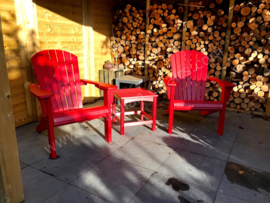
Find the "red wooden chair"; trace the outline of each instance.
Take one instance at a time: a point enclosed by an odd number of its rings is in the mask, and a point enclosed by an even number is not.
[[[188,111],[193,110],[197,110],[201,111],[201,115],[203,116],[214,112],[219,111],[218,134],[223,136],[224,123],[226,107],[226,103],[230,96],[232,89],[235,85],[225,81],[215,78],[207,78],[208,61],[208,57],[200,52],[194,51],[179,51],[171,56],[171,65],[173,76],[173,78],[165,77],[164,81],[166,85],[167,89],[167,94],[170,101],[169,107],[167,111],[169,114],[169,122],[168,131],[170,135],[172,133],[173,117],[174,110]],[[204,101],[206,81],[215,81],[221,86],[222,90],[221,97],[221,101]]]
[[[46,50],[36,53],[31,59],[32,63],[38,79],[40,86],[33,84],[30,85],[30,90],[39,100],[44,114],[41,118],[40,122],[36,129],[38,133],[47,129],[48,131],[49,144],[51,149],[50,155],[52,159],[57,158],[56,151],[54,131],[54,127],[77,122],[82,122],[103,117],[105,117],[105,140],[110,143],[112,141],[111,134],[111,106],[113,99],[113,94],[117,86],[104,83],[81,79],[80,80],[79,73],[78,60],[76,56],[68,52],[60,50]],[[81,85],[86,85],[91,84],[104,91],[104,105],[102,106],[91,108],[83,108],[82,102]]]

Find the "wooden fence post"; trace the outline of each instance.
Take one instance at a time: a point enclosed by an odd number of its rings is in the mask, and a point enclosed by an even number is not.
[[[0,73],[0,104],[1,108],[0,115],[0,202],[7,203],[15,203],[22,202],[24,199],[23,189],[20,168],[18,153],[17,142],[14,121],[10,92],[9,83],[6,64],[4,47],[3,40],[3,36],[1,22],[1,15],[0,18]]]
[[[35,0],[15,0],[16,15],[17,23],[19,30],[18,36],[20,47],[20,52],[21,56],[23,77],[26,100],[27,112],[29,118],[29,122],[39,119],[37,118],[42,115],[42,111],[39,102],[33,96],[30,92],[29,84],[33,83],[38,83],[34,73],[30,59],[31,59],[32,55],[39,51],[40,51],[39,37],[38,33],[36,7]]]
[[[182,43],[181,50],[185,50],[185,41],[187,26],[186,26],[188,18],[188,8],[189,0],[185,0],[185,6],[184,13],[183,24],[182,39]]]
[[[234,10],[235,0],[230,0],[229,9],[228,17],[227,28],[226,34],[225,45],[223,59],[222,68],[221,79],[224,80],[226,76],[226,73],[227,69],[226,64],[228,56],[228,49],[230,41],[231,31],[231,26],[233,15]]]
[[[145,34],[146,32],[145,46],[145,64],[144,75],[147,76],[148,76],[148,64],[146,62],[148,62],[148,56],[149,40],[149,34],[147,34],[147,32],[149,25],[149,14],[150,0],[147,0],[146,3],[146,29]]]

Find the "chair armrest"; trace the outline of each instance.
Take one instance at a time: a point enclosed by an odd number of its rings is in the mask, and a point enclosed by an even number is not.
[[[53,93],[49,92],[50,91],[41,90],[38,85],[34,84],[30,84],[30,92],[34,95],[39,99],[44,99],[49,98],[53,96]]]
[[[95,85],[95,87],[99,88],[101,90],[113,90],[117,89],[117,86],[105,83],[92,81],[91,80],[81,79],[81,83],[82,82],[85,84],[91,84]]]
[[[219,79],[211,77],[209,77],[208,80],[217,82],[221,87],[226,87],[224,88],[228,87],[231,88],[235,87],[235,85],[229,82]]]
[[[163,81],[164,81],[165,85],[168,87],[175,87],[177,85],[175,81],[171,78],[168,76],[166,76]]]

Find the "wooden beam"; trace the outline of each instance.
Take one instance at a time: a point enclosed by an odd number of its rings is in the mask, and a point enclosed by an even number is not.
[[[1,22],[1,15],[0,18],[0,73],[0,104],[1,108],[0,115],[0,202],[7,203],[16,203],[24,201],[24,197],[23,190],[20,168],[16,135],[14,121],[10,92],[5,56],[3,37]]]
[[[182,39],[182,43],[181,50],[185,50],[185,41],[187,28],[186,24],[188,19],[188,7],[187,5],[189,4],[189,0],[185,0],[185,6],[184,13],[183,24]]]
[[[266,98],[267,100],[266,106],[266,110],[265,115],[268,117],[270,117],[270,91],[268,94],[268,98]]]
[[[33,118],[28,121],[38,120],[36,119],[43,114],[42,113],[39,103],[35,98],[30,92],[29,84],[33,83],[38,83],[38,81],[34,79],[34,73],[30,59],[36,53],[40,50],[38,30],[37,22],[36,7],[35,0],[15,0],[16,16],[17,23],[18,27],[18,36],[20,47],[20,51],[22,66],[24,84],[26,100],[27,112],[29,118]]]
[[[149,41],[149,34],[147,34],[147,32],[149,25],[149,14],[150,0],[147,0],[146,3],[146,29],[145,34],[146,32],[145,46],[145,64],[144,75],[147,76],[148,76],[148,63],[147,65],[146,61],[148,61],[148,57]]]
[[[230,41],[231,31],[231,26],[233,15],[234,10],[235,0],[230,0],[229,7],[228,19],[227,26],[226,36],[225,41],[225,45],[223,59],[222,68],[221,79],[224,80],[226,76],[226,73],[227,69],[226,64],[228,56],[228,49]]]
[[[83,32],[84,50],[85,78],[91,80],[95,81],[95,66],[94,39],[94,32],[93,25],[94,27],[93,18],[93,0],[83,0],[82,2],[83,28]],[[93,85],[89,85],[85,87],[85,94],[84,103],[94,102],[95,98],[95,88]]]

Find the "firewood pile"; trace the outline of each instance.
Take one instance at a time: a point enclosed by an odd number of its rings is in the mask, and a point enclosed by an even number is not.
[[[144,53],[145,43],[145,10],[139,9],[133,7],[129,4],[127,4],[124,10],[118,10],[113,13],[113,26],[112,24],[113,31],[113,35],[111,38],[112,53],[114,60],[114,64],[118,66],[118,68],[122,69],[126,69],[126,74],[130,74],[132,72],[136,73],[136,75],[143,75],[144,61],[145,51]]]
[[[167,75],[171,77],[170,56],[175,53],[181,50],[182,36],[181,34],[182,32],[183,17],[184,7],[180,6],[164,3],[160,5],[155,4],[150,6],[149,11],[149,17],[150,19],[149,28],[146,33],[149,35],[148,58],[146,62],[149,66],[148,70],[150,81],[150,89],[162,95],[166,99],[166,87],[163,80]]]
[[[232,33],[230,37],[230,44],[227,52],[229,52],[226,65],[228,73],[228,78],[237,85],[234,89],[228,105],[233,108],[242,109],[249,111],[255,111],[264,112],[267,98],[269,93],[270,77],[269,63],[270,63],[269,51],[270,45],[270,27],[269,23],[270,19],[270,1],[268,0],[258,1],[258,4],[246,3],[236,4],[234,7],[234,15],[232,21]]]
[[[203,2],[191,2],[189,8],[186,37],[185,40],[185,50],[195,50],[199,51],[208,56],[210,61],[208,69],[208,76],[218,78],[220,79],[221,75],[224,49],[227,26],[227,21],[228,17],[226,8],[228,7],[224,4],[229,3],[227,2],[221,0],[211,1],[207,6],[203,6]],[[217,101],[219,98],[220,86],[215,82],[208,83],[207,81],[206,85],[205,100],[210,100]]]

